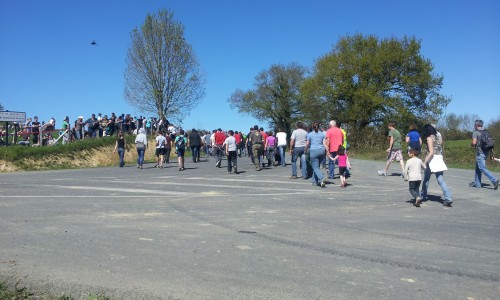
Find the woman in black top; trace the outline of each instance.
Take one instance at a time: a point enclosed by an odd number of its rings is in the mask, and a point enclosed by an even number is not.
[[[114,153],[115,153],[118,151],[120,161],[119,166],[122,167],[124,166],[124,155],[126,147],[126,140],[125,140],[122,132],[121,131],[118,135],[118,137],[115,144]]]

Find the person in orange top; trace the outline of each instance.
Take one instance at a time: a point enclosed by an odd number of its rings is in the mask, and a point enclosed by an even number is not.
[[[326,133],[326,142],[329,147],[329,152],[331,157],[337,157],[339,147],[343,145],[344,140],[344,136],[342,131],[336,125],[336,121],[332,120],[329,123],[330,127]],[[329,160],[329,179],[333,179],[334,177],[335,162],[333,160]]]

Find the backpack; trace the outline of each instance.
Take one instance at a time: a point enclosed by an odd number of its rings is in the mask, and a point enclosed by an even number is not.
[[[494,140],[490,133],[486,130],[482,130],[481,132],[480,141],[480,146],[482,150],[484,150],[488,151],[493,149],[494,147]]]
[[[175,143],[176,145],[177,150],[185,150],[185,140],[183,136],[179,136],[179,137]]]

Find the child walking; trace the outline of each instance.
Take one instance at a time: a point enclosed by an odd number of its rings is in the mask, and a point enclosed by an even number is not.
[[[347,180],[350,176],[349,168],[350,170],[351,168],[350,163],[347,154],[345,153],[345,149],[343,146],[339,146],[337,153],[337,156],[333,157],[330,154],[328,158],[334,162],[338,160],[339,171],[341,182],[341,187],[343,188],[347,186]]]
[[[421,159],[417,157],[419,150],[412,148],[408,151],[410,158],[406,163],[404,174],[405,179],[407,179],[409,183],[409,190],[411,194],[415,199],[415,207],[420,207],[422,199],[420,196],[419,190],[422,179],[422,175],[421,171],[426,168],[425,164],[423,163]]]

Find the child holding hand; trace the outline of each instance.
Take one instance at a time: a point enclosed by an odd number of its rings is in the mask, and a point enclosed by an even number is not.
[[[351,168],[347,154],[345,153],[345,149],[343,146],[339,146],[337,154],[337,156],[333,157],[329,154],[329,159],[333,161],[338,161],[339,171],[341,182],[341,187],[343,188],[347,186],[347,178],[351,176],[350,175],[349,169],[351,169]]]

